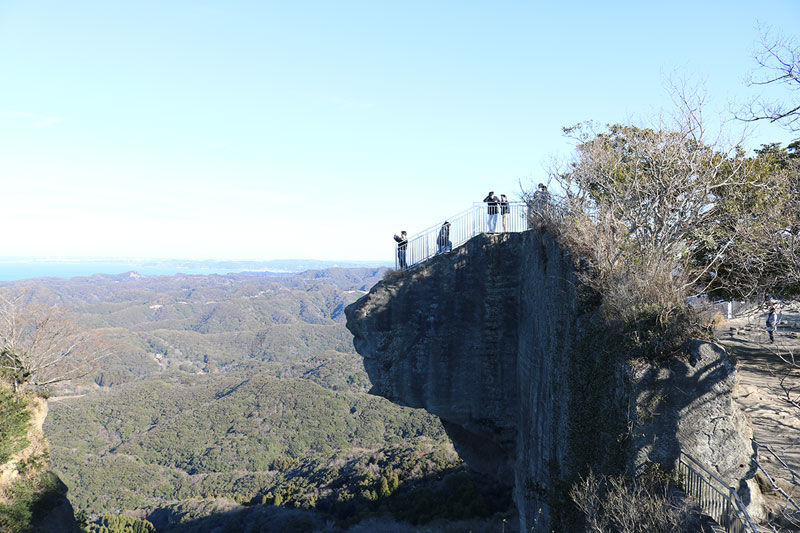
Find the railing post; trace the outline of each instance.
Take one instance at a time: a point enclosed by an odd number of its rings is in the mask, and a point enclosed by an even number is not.
[[[726,526],[730,527],[732,520],[733,508],[736,495],[735,491],[733,487],[729,487],[729,497],[728,504],[726,510],[726,522],[727,522]]]
[[[733,487],[729,485],[688,454],[681,452],[678,459],[678,465],[679,472],[686,471],[684,491],[697,502],[704,513],[710,516],[729,533],[737,533],[741,531],[746,531],[750,533],[759,533],[757,529]]]

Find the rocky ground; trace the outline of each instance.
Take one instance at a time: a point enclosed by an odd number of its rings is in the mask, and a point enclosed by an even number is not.
[[[755,441],[759,444],[758,459],[765,472],[760,472],[758,479],[773,515],[780,515],[782,511],[794,511],[784,495],[772,487],[765,473],[769,475],[781,489],[800,503],[800,478],[792,472],[800,472],[800,302],[775,302],[776,309],[781,315],[778,330],[775,334],[775,342],[771,343],[765,328],[767,307],[763,305],[721,324],[716,334],[735,361],[739,372],[739,381],[734,398],[751,421]]]

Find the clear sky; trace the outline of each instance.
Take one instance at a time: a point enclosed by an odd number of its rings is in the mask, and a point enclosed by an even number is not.
[[[662,82],[669,72],[705,81],[711,116],[754,94],[745,84],[758,38],[758,23],[789,35],[800,30],[800,4],[797,0],[629,2],[395,1],[54,1],[0,1],[0,256],[125,257],[244,259],[314,258],[319,259],[392,260],[392,234],[406,228],[410,235],[467,208],[491,189],[517,197],[522,182],[539,181],[552,154],[568,155],[573,145],[561,135],[561,127],[592,118],[601,123],[644,119],[670,103]],[[754,131],[748,146],[793,139],[784,129],[762,126]]]

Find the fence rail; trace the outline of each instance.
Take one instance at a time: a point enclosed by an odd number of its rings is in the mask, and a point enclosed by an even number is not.
[[[754,299],[750,300],[740,300],[720,301],[703,304],[703,307],[711,309],[720,313],[728,319],[736,318],[747,315],[751,311],[759,309],[759,307],[763,305],[763,301],[759,299]]]
[[[683,480],[685,492],[698,503],[703,513],[711,517],[728,533],[758,533],[758,530],[747,512],[746,508],[733,487],[729,486],[700,463],[688,454],[681,452],[678,464],[678,472]]]
[[[493,215],[489,214],[489,205],[481,202],[458,214],[407,239],[404,259],[407,267],[420,263],[440,253],[446,252],[463,244],[473,237],[481,233],[521,232],[528,229],[528,205],[523,202],[508,202],[506,206],[499,205],[495,208],[497,213]],[[395,268],[401,268],[400,261],[401,250],[397,249],[395,256]],[[449,223],[449,230],[443,233],[443,227],[444,223]]]

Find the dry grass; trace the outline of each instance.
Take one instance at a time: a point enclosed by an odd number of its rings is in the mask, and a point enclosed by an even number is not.
[[[668,485],[664,481],[648,478],[632,481],[622,476],[610,477],[603,476],[597,477],[591,472],[574,485],[569,495],[585,517],[586,531],[597,533],[688,533],[697,531],[699,517],[688,504],[671,494]]]

